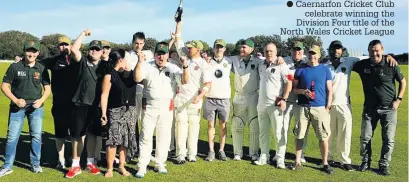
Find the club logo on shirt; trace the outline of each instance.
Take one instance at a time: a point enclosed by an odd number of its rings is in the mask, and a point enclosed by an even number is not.
[[[196,66],[195,65],[194,70],[198,70],[199,68],[200,67]]]
[[[272,68],[271,71],[271,73],[275,73],[275,68]]]
[[[342,67],[341,70],[344,74],[346,72],[346,68],[344,67]]]
[[[369,74],[371,73],[371,70],[369,69],[364,69],[364,73]]]
[[[34,72],[34,79],[40,79],[40,73],[38,72]]]
[[[223,65],[226,69],[228,65],[227,64],[227,63],[224,63]]]
[[[18,71],[17,74],[19,76],[27,76],[25,71]]]
[[[170,76],[170,72],[168,71],[166,71],[165,74],[168,78]]]
[[[222,71],[218,69],[219,70],[216,70],[214,74],[216,78],[221,78],[223,75]]]
[[[252,71],[253,70],[255,69],[255,65],[253,63],[251,66]]]

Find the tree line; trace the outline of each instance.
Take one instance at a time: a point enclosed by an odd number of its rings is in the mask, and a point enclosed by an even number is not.
[[[39,38],[29,33],[15,30],[9,30],[11,31],[0,32],[0,60],[12,60],[17,55],[23,55],[23,46],[26,41],[31,40],[36,40],[41,42],[39,59],[45,58],[59,54],[59,52],[56,46],[58,43],[58,38],[64,34],[58,33],[43,36]],[[314,44],[321,46],[321,55],[325,56],[326,54],[327,48],[322,48],[322,41],[320,37],[316,36],[295,36],[284,39],[278,35],[255,35],[257,36],[248,37],[253,40],[255,44],[255,48],[254,53],[259,52],[263,52],[263,46],[270,42],[274,42],[277,47],[279,56],[288,56],[295,41],[303,41],[306,49],[308,49]],[[235,55],[239,54],[239,46],[241,41],[248,38],[244,38],[234,43],[227,43],[226,48],[226,55]],[[157,42],[159,42],[157,39],[148,37],[145,41],[145,49],[151,50],[153,51]],[[121,48],[127,50],[132,50],[132,43],[116,43],[110,42],[112,48]],[[401,63],[408,63],[408,53],[397,55],[392,55]],[[213,43],[208,43],[202,40],[204,47],[203,51],[207,51],[208,55],[212,55],[212,49]],[[88,44],[82,44],[81,51],[85,54],[88,49]],[[170,50],[175,50],[174,45]],[[169,39],[161,41],[169,41]]]

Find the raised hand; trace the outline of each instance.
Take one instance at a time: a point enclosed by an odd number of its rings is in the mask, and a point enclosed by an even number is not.
[[[83,31],[85,34],[85,36],[90,36],[92,32],[90,29],[87,29]]]

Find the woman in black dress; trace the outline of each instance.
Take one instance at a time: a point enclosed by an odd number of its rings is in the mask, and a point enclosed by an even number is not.
[[[105,177],[113,177],[113,162],[115,158],[116,151],[116,147],[120,145],[119,160],[119,165],[118,172],[125,176],[129,176],[131,174],[124,168],[126,155],[128,150],[133,154],[137,151],[137,146],[135,136],[136,121],[135,98],[135,89],[136,83],[133,79],[133,75],[132,71],[127,71],[127,61],[125,57],[126,51],[122,49],[117,49],[119,50],[112,51],[109,56],[109,62],[111,62],[112,67],[106,71],[103,81],[101,100],[102,117],[101,119],[103,127],[108,128],[108,138],[106,142],[107,150],[107,163],[108,169]]]

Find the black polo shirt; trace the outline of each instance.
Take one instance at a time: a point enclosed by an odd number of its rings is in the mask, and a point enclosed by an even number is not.
[[[106,61],[100,61],[97,65],[91,62],[89,58],[83,56],[79,62],[78,79],[78,86],[72,100],[75,104],[80,106],[87,105],[98,105],[101,97],[102,89],[102,81],[103,77],[107,71],[106,69],[111,65]]]
[[[3,80],[4,83],[9,83],[11,86],[11,91],[17,98],[26,100],[26,103],[29,104],[42,97],[42,89],[43,85],[50,85],[50,80],[49,75],[45,66],[35,61],[35,66],[31,67],[24,61],[19,61],[21,62],[11,64],[5,74]]]
[[[57,56],[44,59],[38,62],[44,65],[51,71],[51,87],[53,95],[53,105],[66,105],[71,103],[77,87],[78,72],[79,68],[79,64],[73,60],[73,58],[66,54],[62,54]]]
[[[364,106],[368,108],[390,107],[392,103],[396,97],[395,81],[401,81],[404,77],[398,66],[393,67],[386,63],[385,58],[387,57],[383,56],[382,61],[377,64],[373,63],[370,59],[366,59],[356,63],[354,66],[353,70],[359,74],[362,82],[365,97]]]

